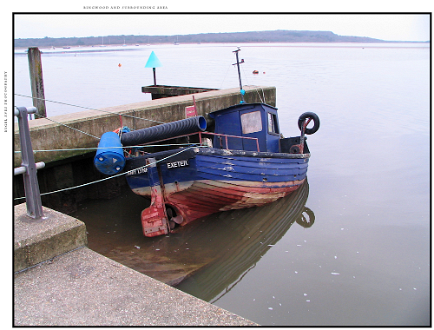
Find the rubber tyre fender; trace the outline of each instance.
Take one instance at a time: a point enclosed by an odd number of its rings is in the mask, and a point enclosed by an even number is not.
[[[315,216],[314,212],[307,207],[305,207],[302,213],[296,218],[296,222],[301,226],[305,228],[309,228],[314,224],[315,220]],[[303,214],[306,213],[307,215],[307,217]]]
[[[301,131],[302,127],[302,126],[306,119],[311,118],[314,122],[314,126],[311,128],[306,128],[305,133],[305,134],[309,135],[313,134],[318,131],[318,130],[320,126],[320,121],[318,115],[312,112],[304,112],[299,118],[298,122],[298,126]]]

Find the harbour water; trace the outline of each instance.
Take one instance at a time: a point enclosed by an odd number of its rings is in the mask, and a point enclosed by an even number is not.
[[[262,208],[224,212],[199,220],[168,237],[146,238],[141,235],[140,213],[147,205],[145,201],[128,191],[114,201],[88,201],[73,215],[86,223],[90,248],[146,274],[170,281],[180,289],[244,317],[263,325],[310,326],[413,326],[430,324],[430,259],[430,44],[262,44],[168,45],[127,47],[121,51],[46,53],[42,55],[46,99],[87,108],[98,108],[149,100],[151,95],[141,93],[141,87],[153,84],[152,70],[143,68],[152,50],[164,65],[157,69],[157,84],[194,87],[231,88],[239,86],[233,50],[240,46],[243,85],[276,86],[281,130],[284,136],[298,135],[297,119],[302,112],[313,111],[319,115],[322,125],[317,133],[307,138],[311,154],[307,184],[296,194]],[[30,95],[27,56],[15,54],[15,94]],[[84,110],[70,105],[47,102],[47,114],[51,116]],[[15,106],[31,106],[29,97],[15,96]]]

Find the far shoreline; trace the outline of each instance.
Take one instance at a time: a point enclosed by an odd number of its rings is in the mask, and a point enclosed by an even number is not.
[[[102,45],[80,46],[61,46],[55,47],[41,46],[19,47],[14,47],[14,54],[18,55],[27,53],[28,48],[37,47],[44,54],[77,53],[101,52],[118,51],[125,51],[140,50],[157,46],[181,46],[185,45],[192,46],[218,46],[218,45],[227,47],[234,46],[243,45],[243,47],[256,47],[260,46],[273,47],[298,47],[321,48],[327,47],[340,48],[397,48],[405,48],[405,46],[393,46],[397,44],[418,44],[422,46],[426,44],[429,48],[429,42],[414,42],[397,41],[393,42],[315,42],[249,42],[237,43],[238,42],[193,43],[195,42],[178,44],[169,43],[149,44],[132,44],[126,45],[114,44]],[[417,48],[409,45],[408,48]]]

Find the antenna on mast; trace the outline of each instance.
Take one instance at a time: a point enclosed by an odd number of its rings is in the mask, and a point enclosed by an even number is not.
[[[240,103],[245,103],[244,98],[245,90],[242,88],[242,84],[240,70],[240,64],[244,63],[244,59],[241,60],[241,62],[239,61],[238,52],[241,50],[238,46],[237,49],[238,50],[232,51],[236,54],[236,58],[237,62],[232,65],[237,65],[238,70],[238,74],[240,87],[241,101]]]

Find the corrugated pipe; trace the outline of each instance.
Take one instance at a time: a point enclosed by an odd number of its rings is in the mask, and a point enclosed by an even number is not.
[[[207,125],[206,120],[202,115],[194,117],[150,127],[121,134],[121,142],[123,146],[129,146],[141,144],[165,139],[178,136],[197,132],[206,130]]]

